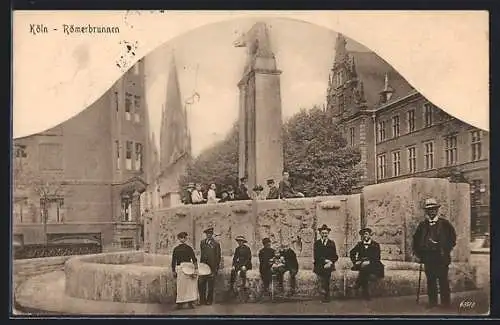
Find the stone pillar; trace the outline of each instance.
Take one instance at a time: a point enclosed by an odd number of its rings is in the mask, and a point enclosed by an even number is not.
[[[140,194],[136,189],[132,195],[132,202],[131,206],[132,214],[132,219],[134,223],[135,221],[136,227],[135,235],[134,237],[135,247],[139,247],[137,246],[140,245],[140,221],[141,217],[140,200]]]
[[[251,28],[242,44],[250,49],[244,74],[238,85],[240,90],[240,127],[244,126],[240,133],[240,137],[239,166],[240,178],[246,173],[248,177],[248,186],[251,190],[257,184],[265,186],[267,179],[272,178],[279,182],[283,171],[282,115],[281,108],[280,77],[281,72],[276,68],[276,60],[271,48],[266,25],[262,23],[257,23]]]

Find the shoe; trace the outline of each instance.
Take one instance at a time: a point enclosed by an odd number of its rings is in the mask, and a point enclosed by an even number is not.
[[[210,301],[208,301],[204,303],[206,304],[204,305],[210,305],[214,304]]]

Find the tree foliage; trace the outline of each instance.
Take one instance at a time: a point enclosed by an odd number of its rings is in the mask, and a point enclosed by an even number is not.
[[[220,189],[220,185],[231,185],[236,186],[238,183],[238,134],[239,130],[237,122],[225,138],[203,152],[188,164],[185,175],[181,177],[180,182],[181,188],[190,182],[200,183],[206,185],[216,183]]]
[[[360,155],[358,150],[348,147],[346,141],[326,113],[316,107],[310,110],[303,110],[296,114],[283,125],[284,155],[284,168],[290,173],[295,189],[309,196],[347,194],[351,192],[351,188],[357,184],[362,173],[358,166]],[[238,126],[236,123],[226,138],[203,152],[189,165],[185,176],[181,178],[180,183],[183,186],[190,182],[209,184],[214,182],[219,185],[236,185],[238,178]]]
[[[324,111],[316,107],[308,111],[302,110],[286,122],[284,126],[284,146],[285,168],[290,173],[295,189],[302,192],[307,196],[347,194],[351,192],[352,187],[358,183],[362,172],[358,165],[360,161],[360,154],[358,150],[348,146],[346,141],[339,130]]]

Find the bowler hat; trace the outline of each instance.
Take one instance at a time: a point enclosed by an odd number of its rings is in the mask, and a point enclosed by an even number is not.
[[[187,187],[190,188],[194,188],[195,187],[194,183],[188,183]]]
[[[213,235],[214,229],[213,227],[210,227],[206,229],[202,232],[207,233],[212,233]]]
[[[318,231],[320,231],[320,232],[324,230],[327,230],[329,232],[331,231],[331,227],[330,229],[326,224],[323,224],[319,229],[318,227]]]
[[[244,236],[240,235],[236,237],[235,240],[239,242],[240,241],[244,242],[246,243],[247,241]]]
[[[366,227],[364,228],[359,231],[359,235],[363,235],[365,232],[369,232],[367,233],[371,234],[373,233],[371,228]]]
[[[440,206],[435,198],[429,198],[425,200],[424,207],[426,209],[439,208]]]
[[[268,179],[267,181],[267,185],[269,185],[274,184],[274,180],[272,179]]]
[[[186,232],[180,232],[179,234],[178,232],[177,238],[182,239],[180,238],[184,238],[188,236],[188,233]]]
[[[263,187],[260,185],[256,185],[253,189],[253,191],[263,191]]]
[[[271,243],[271,240],[270,239],[266,237],[266,239],[265,237],[262,241],[262,244],[265,245],[268,243]]]

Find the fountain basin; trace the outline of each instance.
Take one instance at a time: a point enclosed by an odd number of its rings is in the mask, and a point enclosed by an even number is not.
[[[176,282],[171,271],[170,256],[155,255],[134,251],[132,252],[121,252],[72,257],[65,263],[65,294],[71,297],[89,300],[136,303],[175,303]],[[402,262],[382,261],[386,266],[385,278],[371,285],[371,296],[399,296],[415,294],[418,283],[419,264],[410,262]],[[348,258],[341,258],[336,265],[337,270],[332,274],[331,291],[333,297],[345,297],[354,294],[351,289],[358,273],[350,270],[351,264]],[[450,282],[452,291],[457,292],[475,289],[475,268],[465,263],[455,263],[450,266]],[[309,299],[320,298],[320,281],[311,269],[301,268],[297,276],[297,296]],[[248,274],[248,302],[255,302],[261,299],[262,284],[258,270],[258,266],[256,262]],[[226,263],[217,276],[215,286],[215,302],[221,302],[225,300],[230,276],[230,263]],[[422,295],[426,292],[425,278],[422,274]],[[288,290],[288,274],[285,274],[285,290]],[[231,257],[225,257],[226,262]]]

